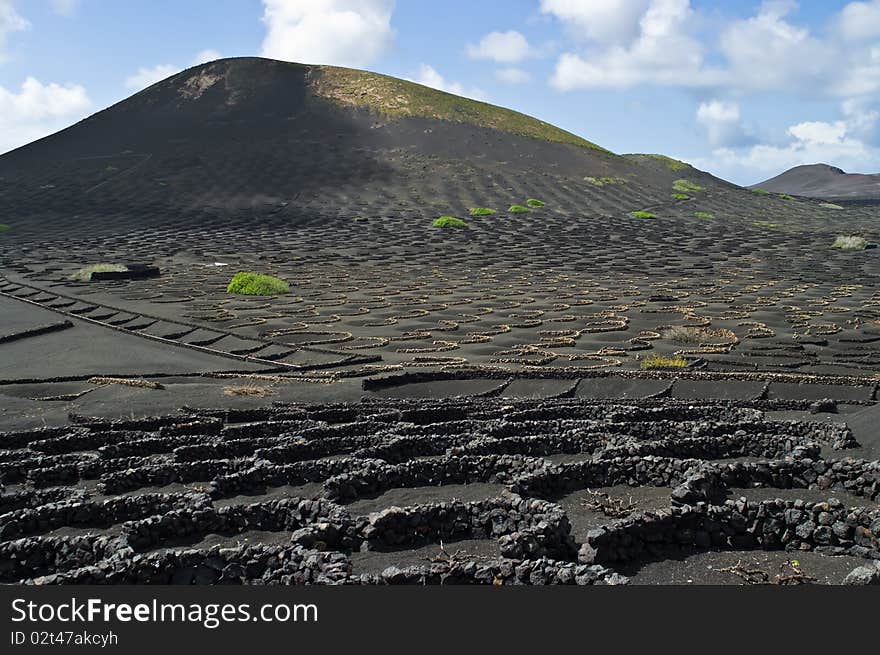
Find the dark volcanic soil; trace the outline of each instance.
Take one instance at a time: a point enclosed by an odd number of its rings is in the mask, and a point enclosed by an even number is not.
[[[301,520],[311,561],[341,533],[364,535],[374,512],[462,500],[479,524],[417,525],[412,548],[362,551],[350,542],[334,546],[357,575],[448,558],[457,547],[481,567],[501,554],[497,530],[527,542],[532,519],[570,527],[571,544],[549,554],[572,564],[590,529],[622,520],[584,506],[585,486],[633,503],[632,514],[670,508],[672,489],[628,476],[610,483],[586,479],[542,509],[511,510],[510,493],[523,478],[557,465],[572,471],[595,457],[612,471],[616,449],[637,448],[642,462],[656,445],[662,458],[745,465],[790,455],[792,443],[827,460],[880,458],[876,372],[880,362],[880,304],[877,250],[843,251],[830,248],[837,235],[859,232],[877,241],[876,212],[865,204],[836,209],[815,201],[752,193],[672,160],[624,155],[424,117],[398,118],[332,103],[313,92],[311,67],[239,58],[193,68],[54,136],[0,157],[0,200],[9,229],[0,233],[0,465],[3,487],[0,527],[50,545],[91,534],[138,541],[129,530],[171,512],[194,512],[193,492],[213,519],[244,513],[230,533],[179,524],[149,545],[150,558],[169,549],[213,553],[264,544],[292,557],[307,546],[289,544]],[[732,543],[729,550],[643,560],[621,570],[643,583],[739,582],[717,571],[742,559],[776,572],[789,553],[740,552]],[[108,522],[92,520],[90,510],[56,519],[53,503],[117,502],[146,493],[168,493],[173,508]],[[829,496],[876,511],[876,494],[852,498],[842,489],[727,489],[729,498],[825,500]],[[148,263],[161,268],[157,279],[78,282],[71,275],[97,262]],[[225,288],[237,270],[276,274],[291,283],[291,293],[273,297],[233,296]],[[26,558],[13,538],[0,538],[3,582],[69,572],[67,560],[38,573],[13,568]],[[862,560],[799,552],[806,573],[835,584]],[[320,499],[323,515],[286,521],[296,498]],[[839,451],[823,430],[849,424],[855,440]],[[432,220],[447,213],[468,220],[466,230],[433,228]],[[367,477],[374,487],[335,485],[346,475]],[[543,201],[524,214],[507,211],[531,198]],[[678,368],[651,368],[656,354],[671,358]],[[438,535],[452,533],[460,540],[441,553]],[[691,185],[686,199],[672,197],[683,180]],[[471,207],[492,208],[494,215],[469,217]],[[164,415],[158,425],[136,419]],[[34,508],[38,520],[15,513]],[[139,570],[133,557],[121,569]]]

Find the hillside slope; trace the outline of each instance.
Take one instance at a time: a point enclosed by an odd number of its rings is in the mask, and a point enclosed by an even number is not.
[[[256,58],[223,59],[183,71],[67,129],[0,157],[0,197],[16,236],[63,234],[87,221],[93,233],[125,231],[130,226],[230,224],[270,217],[281,224],[340,217],[385,216],[404,212],[425,217],[465,212],[472,206],[508,206],[535,197],[553,201],[554,211],[569,214],[627,215],[630,211],[671,204],[672,184],[681,177],[731,193],[735,188],[674,160],[652,157],[621,157],[579,137],[522,114],[378,74],[331,67],[309,66]]]

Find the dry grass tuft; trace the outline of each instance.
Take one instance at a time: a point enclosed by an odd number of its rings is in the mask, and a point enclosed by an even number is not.
[[[867,248],[868,244],[867,240],[865,238],[858,236],[838,236],[832,246],[834,248],[845,250],[863,250]]]
[[[89,384],[104,385],[114,384],[118,385],[157,390],[163,390],[164,386],[159,383],[140,378],[123,378],[101,377],[93,377],[88,380]]]
[[[706,329],[701,327],[683,326],[675,326],[667,329],[662,332],[662,336],[666,339],[679,344],[700,344],[711,339],[711,333]]]
[[[231,396],[264,397],[272,396],[277,393],[275,389],[268,387],[249,383],[240,385],[231,385],[225,386],[223,390],[225,395]]]

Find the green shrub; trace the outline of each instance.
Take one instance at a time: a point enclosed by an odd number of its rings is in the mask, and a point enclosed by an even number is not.
[[[631,216],[635,218],[646,219],[652,219],[656,218],[656,215],[647,211],[643,211],[635,211],[630,213]]]
[[[99,272],[123,272],[128,270],[127,266],[121,264],[109,263],[99,263],[81,269],[71,276],[71,280],[87,282],[91,280],[92,273]]]
[[[6,231],[10,229],[10,226],[6,224],[0,224],[0,232],[2,232]]]
[[[765,196],[771,195],[770,192],[760,188],[752,189],[753,193],[758,195]]]
[[[526,212],[530,211],[529,208],[521,205],[512,205],[508,210],[509,213],[514,214],[526,213]]]
[[[697,193],[705,190],[705,187],[699,185],[686,179],[678,179],[673,184],[673,189],[678,192],[687,193]]]
[[[527,205],[532,208],[539,208],[544,207],[546,203],[540,200],[532,198],[528,198],[526,202]]]
[[[690,199],[690,196],[684,193],[676,193],[672,195],[672,197],[677,200],[686,200]]]
[[[715,218],[714,214],[707,212],[706,212],[699,211],[694,213],[694,216],[698,218],[707,219],[711,219]]]
[[[464,221],[458,218],[450,216],[441,216],[433,221],[433,227],[445,228],[449,227],[454,228],[463,228],[467,227],[467,223]]]
[[[475,217],[480,216],[494,215],[496,212],[494,209],[482,207],[476,207],[469,210],[470,215]]]
[[[792,195],[784,193],[778,195],[779,198],[785,200],[793,200],[795,199]]]
[[[626,184],[627,180],[617,177],[600,177],[598,178],[589,176],[584,178],[585,181],[595,186],[602,187],[608,185]]]
[[[656,354],[648,357],[642,361],[641,366],[642,370],[661,369],[680,369],[688,366],[688,361],[681,357],[673,356],[664,356]]]
[[[284,294],[290,292],[290,285],[282,279],[272,276],[260,274],[252,272],[237,272],[227,286],[227,293],[242,295],[271,296]]]
[[[868,244],[867,240],[859,236],[838,236],[832,246],[834,248],[845,250],[863,250],[867,248]]]

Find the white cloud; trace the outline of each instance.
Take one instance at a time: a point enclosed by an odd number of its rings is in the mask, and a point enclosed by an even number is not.
[[[328,64],[360,68],[369,64],[379,57],[393,40],[394,32],[390,23],[394,4],[393,0],[263,0],[264,9],[263,20],[267,27],[267,33],[262,46],[262,55],[271,58],[310,64]]]
[[[880,36],[880,0],[872,0],[868,2],[852,2],[845,6],[835,21],[834,27],[843,39],[852,40],[869,40]]]
[[[639,34],[639,22],[649,5],[649,0],[541,0],[540,7],[542,12],[553,15],[569,28],[569,32],[577,38],[583,38],[605,44],[629,42]]]
[[[630,45],[613,45],[601,51],[585,56],[569,52],[560,56],[550,83],[561,91],[582,88],[623,88],[645,83],[679,86],[705,86],[718,80],[717,72],[703,68],[704,57],[702,44],[688,33],[693,13],[689,0],[653,0],[639,20],[638,37]]]
[[[843,120],[832,123],[818,121],[804,122],[791,126],[786,132],[800,142],[811,145],[830,145],[842,143],[847,134],[847,124]]]
[[[44,84],[32,77],[28,77],[22,85],[19,92],[10,91],[0,85],[0,152],[4,152],[50,134],[66,126],[70,121],[83,117],[92,105],[84,87],[77,85]]]
[[[422,64],[418,76],[414,81],[420,84],[453,94],[471,98],[477,100],[486,100],[486,94],[481,90],[477,88],[466,88],[461,83],[447,80],[434,68],[426,64]]]
[[[812,36],[808,29],[795,26],[786,20],[786,16],[797,5],[787,1],[768,1],[763,3],[754,17],[732,23],[722,34],[720,40],[720,50],[727,62],[728,84],[748,90],[767,91],[782,91],[809,88],[818,80],[822,80],[833,74],[837,59],[832,45]]]
[[[0,0],[0,60],[2,60],[7,35],[12,32],[23,31],[29,28],[30,24],[27,20],[17,13],[12,0]]]
[[[180,71],[180,68],[168,64],[164,64],[149,68],[143,67],[138,69],[136,73],[127,77],[125,81],[125,86],[130,89],[135,90],[142,90]]]
[[[852,98],[843,102],[841,106],[842,112],[847,125],[847,133],[851,135],[867,141],[871,141],[876,131],[877,126],[880,121],[880,112],[872,107],[869,100],[865,98]]]
[[[177,66],[169,64],[161,64],[151,67],[140,67],[137,72],[129,76],[125,80],[125,86],[132,90],[139,91],[165,79],[181,71],[184,67]],[[190,66],[195,66],[222,58],[222,54],[217,51],[212,49],[206,49],[197,53],[191,62]]]
[[[514,85],[523,84],[531,81],[532,77],[530,73],[521,69],[514,67],[506,67],[496,71],[496,77],[504,83]]]
[[[222,58],[222,54],[218,51],[213,49],[205,49],[196,54],[193,60],[193,65],[198,65],[210,62]]]
[[[872,95],[880,91],[880,46],[873,46],[866,49],[853,47],[849,62],[844,63],[845,67],[839,76],[832,78],[830,90],[834,95],[845,96]]]
[[[542,0],[541,9],[588,36],[588,44],[560,54],[550,83],[561,91],[582,88],[626,88],[646,84],[685,88],[706,88],[718,95],[778,93],[844,98],[880,94],[880,0],[851,2],[830,18],[826,29],[811,30],[794,22],[791,15],[798,3],[793,0],[764,0],[751,17],[730,21],[716,37],[708,38],[698,32],[703,22],[688,0],[595,0]]]
[[[738,104],[717,99],[701,103],[698,108],[696,115],[696,120],[706,128],[710,145],[716,147],[728,145],[739,140],[742,136],[742,131],[740,123],[741,113]]]
[[[492,32],[486,35],[475,45],[471,44],[467,45],[467,53],[470,58],[477,59],[488,59],[505,64],[517,63],[533,55],[533,50],[525,36],[514,30],[504,32]]]
[[[70,16],[74,14],[78,8],[81,0],[51,0],[52,9],[56,13],[65,16]]]
[[[825,163],[849,170],[863,170],[880,167],[880,151],[860,136],[873,129],[880,117],[880,113],[867,109],[855,101],[849,100],[842,104],[842,119],[835,121],[806,121],[790,126],[786,131],[786,139],[777,144],[763,143],[741,148],[731,147],[716,148],[708,158],[700,158],[693,161],[695,166],[708,169],[727,178],[755,182],[774,176],[792,167],[806,164]]]

